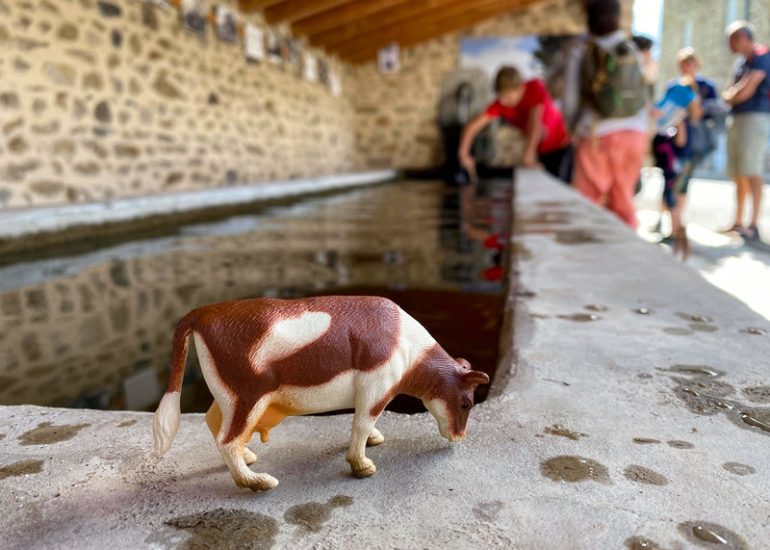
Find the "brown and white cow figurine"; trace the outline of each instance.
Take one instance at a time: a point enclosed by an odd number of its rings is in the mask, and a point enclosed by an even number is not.
[[[377,297],[326,296],[293,300],[257,299],[214,304],[193,310],[178,323],[173,339],[172,364],[169,386],[156,411],[153,424],[154,449],[157,456],[167,452],[180,424],[180,394],[187,353],[188,337],[192,333],[204,378],[215,399],[205,418],[221,453],[237,485],[259,491],[274,488],[279,482],[267,473],[255,473],[246,466],[256,461],[256,455],[245,446],[258,431],[263,443],[268,441],[269,431],[287,416],[309,414],[354,407],[353,427],[347,458],[355,477],[368,477],[376,472],[375,464],[365,456],[365,445],[380,445],[385,439],[374,425],[387,404],[399,393],[419,397],[437,421],[440,434],[451,441],[464,439],[468,415],[473,403],[475,387],[490,382],[486,373],[471,370],[467,360],[451,358],[419,323],[388,299]]]

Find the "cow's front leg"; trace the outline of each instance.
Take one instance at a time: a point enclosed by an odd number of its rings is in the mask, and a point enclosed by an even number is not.
[[[377,417],[370,415],[370,407],[357,406],[353,419],[352,431],[350,445],[346,458],[351,467],[353,475],[358,478],[363,478],[371,476],[376,472],[376,468],[373,462],[365,456],[365,450],[367,441],[373,433],[374,427]]]

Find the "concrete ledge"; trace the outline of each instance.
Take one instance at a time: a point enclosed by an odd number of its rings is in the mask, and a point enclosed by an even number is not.
[[[269,445],[253,444],[260,457],[253,469],[268,472],[282,483],[272,492],[257,494],[234,487],[200,415],[184,415],[180,431],[169,453],[159,461],[151,455],[151,414],[16,407],[0,407],[0,544],[1,548],[212,547],[248,539],[257,548],[430,548],[617,549],[645,537],[666,548],[696,548],[710,533],[732,543],[731,548],[766,547],[770,505],[769,432],[742,422],[739,412],[770,408],[760,388],[769,386],[767,322],[675,261],[566,188],[537,172],[518,172],[514,269],[519,272],[509,300],[516,305],[513,339],[490,399],[472,410],[467,441],[453,446],[439,437],[432,418],[386,413],[378,424],[387,442],[367,452],[379,469],[369,480],[351,479],[344,458],[351,416],[290,418],[274,431]],[[678,364],[725,373],[714,377],[670,369]]]
[[[308,179],[271,182],[251,185],[161,194],[96,203],[66,205],[25,209],[12,209],[2,212],[0,219],[0,243],[22,238],[35,238],[44,235],[58,235],[61,241],[63,237],[76,235],[79,230],[113,224],[122,224],[144,219],[252,203],[288,198],[300,195],[333,191],[345,188],[380,183],[396,177],[396,170],[381,170]],[[38,239],[49,243],[53,239]]]

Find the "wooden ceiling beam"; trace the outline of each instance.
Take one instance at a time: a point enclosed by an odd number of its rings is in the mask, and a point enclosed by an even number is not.
[[[245,12],[249,12],[254,11],[272,6],[290,0],[239,0],[239,7],[240,11]]]
[[[384,11],[413,0],[353,0],[334,8],[296,21],[292,24],[292,28],[296,33],[310,37],[331,29],[342,27],[357,20],[372,14]]]
[[[398,26],[403,23],[425,15],[439,16],[442,11],[459,7],[465,10],[471,9],[480,0],[467,1],[469,0],[412,0],[411,2],[393,7],[383,12],[378,12],[354,21],[341,27],[337,27],[309,37],[310,42],[314,45],[325,48],[332,48],[337,45],[356,39],[390,26]]]
[[[355,63],[363,63],[374,59],[379,48],[394,42],[399,44],[404,49],[451,32],[462,30],[486,19],[523,8],[542,0],[496,0],[484,1],[474,2],[474,7],[466,11],[432,19],[428,16],[410,23],[387,29],[382,31],[375,36],[361,37],[353,41],[348,42],[344,50],[337,50],[343,60]]]
[[[291,0],[273,5],[264,9],[264,13],[266,21],[271,24],[277,23],[285,21],[292,22],[329,10],[346,3],[351,0]]]

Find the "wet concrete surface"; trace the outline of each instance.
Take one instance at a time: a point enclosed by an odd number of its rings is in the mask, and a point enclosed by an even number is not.
[[[142,412],[82,411],[33,407],[0,407],[0,468],[24,460],[45,460],[42,473],[0,479],[0,547],[12,549],[33,547],[100,548],[189,548],[224,532],[237,541],[241,527],[267,548],[521,548],[525,549],[714,548],[765,548],[770,527],[770,469],[767,464],[768,434],[743,422],[739,412],[750,412],[761,422],[766,404],[749,400],[750,389],[769,385],[770,338],[740,332],[747,327],[770,329],[768,322],[714,287],[557,183],[525,170],[518,181],[516,208],[534,216],[542,204],[570,212],[564,230],[577,226],[600,236],[602,242],[571,246],[555,241],[553,232],[514,234],[533,256],[512,266],[519,274],[506,303],[515,303],[515,325],[505,318],[500,370],[487,400],[471,411],[466,441],[453,445],[440,438],[434,421],[426,414],[404,415],[387,412],[378,424],[386,443],[367,451],[378,472],[366,481],[352,478],[344,458],[351,420],[349,415],[288,419],[274,431],[269,445],[251,444],[259,457],[253,471],[268,472],[281,482],[275,490],[258,494],[235,487],[199,414],[184,414],[180,431],[168,454],[159,460],[151,456],[150,415]],[[43,445],[21,446],[18,437],[47,421],[53,426],[91,425],[67,440]],[[676,390],[683,388],[739,404],[735,411],[701,414]],[[662,332],[665,327],[689,328],[678,312],[708,316],[719,331],[678,335]],[[557,317],[585,311],[586,303],[607,306],[597,322],[572,322]],[[542,432],[554,426],[589,435],[576,440]],[[352,498],[350,505],[320,509],[340,494]],[[640,467],[666,478],[667,485],[640,482],[648,474]],[[298,517],[318,528],[317,532],[296,523]],[[652,310],[647,316],[634,311],[643,307]]]

